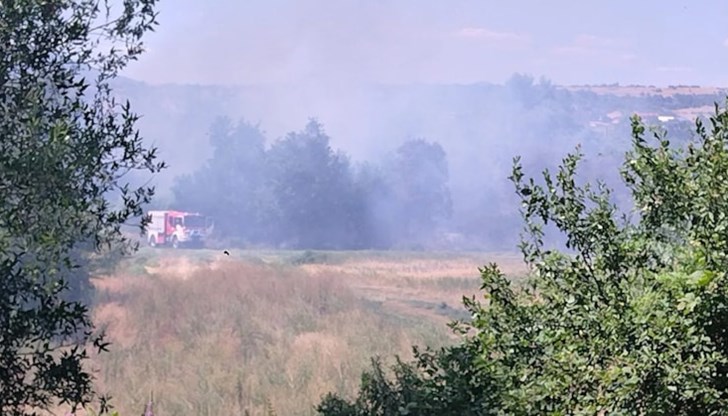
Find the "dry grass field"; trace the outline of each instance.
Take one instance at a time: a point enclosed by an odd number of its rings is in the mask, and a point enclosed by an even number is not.
[[[121,415],[140,414],[150,393],[154,392],[156,415],[188,415],[261,414],[271,405],[279,415],[308,415],[325,392],[355,393],[361,372],[369,367],[370,357],[378,355],[391,360],[395,354],[410,358],[412,344],[439,347],[455,341],[445,323],[463,317],[461,298],[478,292],[478,267],[495,260],[508,275],[516,276],[523,272],[519,256],[503,254],[389,253],[233,252],[230,257],[207,251],[144,250],[124,263],[114,275],[98,277],[94,282],[99,292],[94,312],[96,323],[106,328],[113,344],[110,352],[93,359],[102,393],[108,391]]]
[[[726,88],[703,86],[665,86],[661,87],[653,86],[640,86],[636,85],[630,86],[623,85],[615,86],[574,85],[572,86],[564,86],[565,89],[572,91],[586,90],[599,94],[607,94],[619,96],[638,96],[642,94],[649,95],[659,95],[667,97],[675,95],[707,95],[722,94],[728,92]]]

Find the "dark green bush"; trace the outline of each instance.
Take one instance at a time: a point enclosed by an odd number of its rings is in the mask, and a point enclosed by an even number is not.
[[[522,201],[525,228],[520,248],[531,271],[525,285],[515,288],[494,263],[482,269],[482,288],[487,306],[473,298],[464,300],[474,319],[471,324],[459,326],[465,337],[460,345],[394,368],[393,380],[384,376],[378,363],[363,379],[358,397],[353,402],[327,395],[317,410],[324,415],[432,414],[565,415],[624,414],[657,415],[723,415],[728,404],[728,302],[728,153],[727,143],[728,113],[716,107],[709,132],[700,120],[696,120],[696,138],[683,149],[672,146],[665,131],[652,131],[653,143],[644,138],[647,129],[636,116],[632,121],[632,144],[621,173],[633,196],[635,211],[620,216],[605,185],[578,184],[576,172],[581,153],[567,155],[555,176],[544,170],[542,183],[525,178],[517,158],[511,178]],[[567,237],[565,249],[543,246],[544,226],[553,225]]]

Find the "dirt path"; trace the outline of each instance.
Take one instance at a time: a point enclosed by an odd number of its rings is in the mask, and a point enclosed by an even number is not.
[[[467,314],[462,303],[463,296],[479,296],[479,260],[470,257],[447,259],[406,259],[385,261],[369,259],[350,261],[334,265],[325,264],[303,265],[298,267],[310,274],[332,273],[346,280],[347,284],[363,298],[380,303],[385,308],[396,313],[422,317],[446,323],[458,318],[465,318]],[[509,275],[517,275],[525,272],[525,268],[520,262],[520,258],[510,255],[500,255],[491,260],[499,264],[503,272]]]

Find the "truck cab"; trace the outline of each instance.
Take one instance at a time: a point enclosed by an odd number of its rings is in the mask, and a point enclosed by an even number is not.
[[[205,216],[197,213],[167,210],[168,211],[150,211],[148,214],[150,221],[147,227],[146,239],[150,247],[169,246],[175,248],[186,246],[203,247],[205,240],[211,231],[213,226],[211,218]]]

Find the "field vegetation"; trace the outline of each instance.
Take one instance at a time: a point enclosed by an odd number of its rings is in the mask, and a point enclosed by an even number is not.
[[[94,278],[97,299],[93,314],[96,324],[106,329],[114,348],[93,360],[101,391],[112,394],[112,403],[122,415],[139,414],[154,391],[156,415],[180,415],[263,414],[270,406],[280,415],[310,415],[323,396],[330,391],[350,398],[358,389],[362,372],[370,366],[370,358],[380,356],[389,363],[395,355],[412,358],[412,345],[440,347],[452,344],[456,339],[445,324],[454,319],[469,319],[462,306],[462,296],[478,292],[478,265],[493,259],[510,266],[514,275],[520,273],[518,257],[501,254],[371,252],[233,251],[229,257],[216,251],[144,249],[122,263],[113,275]]]

